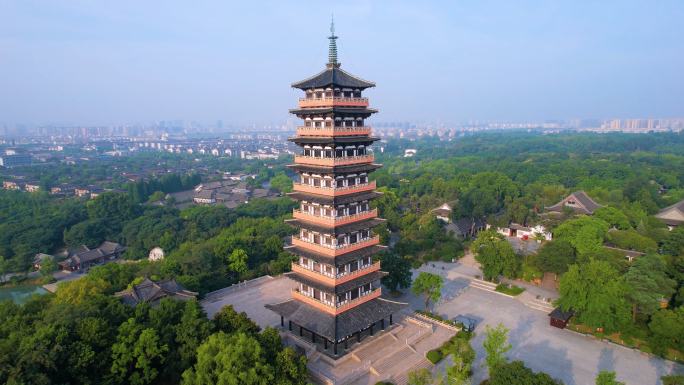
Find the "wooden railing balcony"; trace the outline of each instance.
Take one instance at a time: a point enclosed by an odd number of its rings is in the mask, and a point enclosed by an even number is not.
[[[328,245],[314,244],[314,243],[302,240],[297,236],[293,236],[292,241],[293,245],[301,247],[327,255],[334,257],[360,248],[379,243],[379,236],[372,237],[365,240],[342,246]]]
[[[327,97],[323,98],[299,98],[298,107],[317,107],[340,106],[363,107],[367,107],[369,104],[369,98],[338,97]]]
[[[358,184],[353,186],[337,187],[328,187],[314,186],[307,184],[298,183],[294,183],[293,186],[294,191],[306,192],[316,194],[330,196],[337,196],[349,194],[364,191],[372,190],[376,188],[376,181],[371,181],[373,182]]]
[[[296,272],[329,284],[334,285],[348,281],[355,278],[380,269],[380,262],[377,262],[363,268],[350,273],[334,276],[334,274],[323,273],[306,268],[293,261],[291,268],[293,272]]]
[[[378,216],[377,209],[374,209],[350,215],[333,217],[331,216],[324,216],[316,215],[296,209],[293,209],[293,217],[299,219],[311,221],[322,224],[331,226],[343,224]]]
[[[298,288],[292,288],[291,292],[293,297],[309,304],[319,309],[327,312],[331,314],[338,314],[345,310],[372,299],[381,296],[381,288],[379,287],[370,291],[370,292],[355,299],[335,306],[327,302],[325,302],[300,292]]]
[[[297,135],[304,136],[334,136],[357,135],[371,135],[371,126],[342,127],[315,127],[297,126]]]
[[[318,165],[325,166],[336,166],[354,164],[372,162],[374,159],[374,154],[365,154],[365,155],[342,157],[327,158],[323,157],[318,157],[299,155],[295,155],[295,163],[306,164]]]

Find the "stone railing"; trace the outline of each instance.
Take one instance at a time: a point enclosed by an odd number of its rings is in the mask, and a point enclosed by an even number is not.
[[[425,316],[419,313],[414,313],[415,316],[420,319],[434,324],[440,326],[444,327],[455,332],[461,331],[462,329],[454,325],[450,325],[442,321],[439,321],[435,319]]]
[[[313,221],[319,223],[329,225],[335,225],[353,221],[358,220],[374,217],[378,215],[377,209],[374,209],[350,215],[333,217],[316,215],[310,213],[295,209],[293,209],[293,217],[295,218]]]
[[[371,126],[340,127],[315,127],[297,126],[297,135],[306,136],[333,136],[356,135],[364,135],[366,134],[370,135],[372,130]]]
[[[336,187],[330,187],[314,186],[307,184],[298,183],[294,183],[293,186],[294,191],[298,191],[331,196],[348,194],[367,190],[371,190],[376,188],[376,181],[371,181],[373,182],[357,184],[352,186]]]
[[[324,97],[322,98],[299,98],[298,103],[299,107],[326,106],[340,105],[359,106],[369,106],[369,98],[339,97]]]
[[[318,165],[325,166],[335,166],[353,164],[369,162],[374,160],[374,154],[367,154],[363,155],[342,157],[334,157],[330,158],[324,157],[318,157],[299,155],[295,155],[295,162],[298,163]]]
[[[355,305],[380,296],[381,294],[381,288],[379,287],[353,300],[340,304],[336,307],[327,303],[302,293],[298,288],[292,288],[292,295],[297,298],[331,314],[337,314]]]
[[[408,345],[420,339],[428,334],[430,334],[433,332],[432,327],[428,327],[430,328],[425,328],[421,330],[417,333],[413,335],[406,339],[405,343]]]

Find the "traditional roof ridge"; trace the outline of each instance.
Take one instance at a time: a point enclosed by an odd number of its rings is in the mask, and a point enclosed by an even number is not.
[[[674,204],[661,209],[660,209],[656,215],[670,211],[674,209],[675,210],[680,211],[683,215],[684,213],[684,199]]]

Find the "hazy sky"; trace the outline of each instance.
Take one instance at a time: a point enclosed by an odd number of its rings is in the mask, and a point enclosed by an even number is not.
[[[211,122],[221,118],[225,123],[283,123],[301,94],[289,86],[326,68],[330,15],[334,12],[342,69],[378,84],[366,93],[380,113],[376,121],[398,120],[460,122],[470,119],[519,121],[574,118],[655,118],[684,117],[684,2],[680,1],[398,1],[67,1],[0,0],[0,123],[67,124],[105,125],[139,123],[177,119]]]

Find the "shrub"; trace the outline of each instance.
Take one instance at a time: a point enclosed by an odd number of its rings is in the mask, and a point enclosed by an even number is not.
[[[540,297],[540,295],[536,295],[536,299],[539,299]]]
[[[459,328],[463,329],[464,325],[462,323],[458,322],[454,324],[456,325],[455,326]]]
[[[643,344],[639,346],[639,349],[643,352],[648,353],[652,353],[652,348],[647,345]]]
[[[530,282],[534,280],[534,274],[530,273],[525,273],[523,278],[525,282]]]
[[[449,351],[453,345],[454,344],[450,341],[446,341],[443,345],[438,348],[438,350],[441,356],[443,357],[448,355],[449,353]]]
[[[475,275],[474,278],[478,279],[481,277],[479,275]]]
[[[444,320],[445,323],[453,326],[454,324],[454,322],[450,320],[446,319],[448,320]]]
[[[436,364],[442,359],[442,357],[440,353],[436,350],[431,350],[427,353],[426,357],[431,363]]]
[[[433,318],[433,314],[432,313],[428,311],[429,312],[424,312],[423,314],[428,317]]]
[[[602,339],[604,337],[604,333],[602,332],[595,332],[594,335],[594,337],[598,339]]]
[[[633,346],[634,344],[634,342],[630,337],[626,336],[621,336],[622,342],[627,346]]]
[[[508,284],[507,284],[503,283],[505,284],[500,284],[496,286],[495,290],[500,292],[504,292],[507,288],[508,290]]]
[[[457,331],[456,337],[467,341],[468,340],[470,339],[470,333],[469,333],[465,331],[459,331],[458,333]]]
[[[493,278],[492,281],[493,283],[498,284],[500,283],[498,282],[500,282],[498,278]]]
[[[442,317],[438,315],[434,315],[432,318],[439,321],[443,321],[443,318]]]
[[[442,258],[443,261],[446,262],[452,262],[452,259],[454,259],[454,257],[450,255],[444,255]]]
[[[424,314],[424,311],[420,310],[421,309],[416,309],[415,312],[420,314]]]

